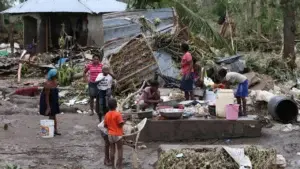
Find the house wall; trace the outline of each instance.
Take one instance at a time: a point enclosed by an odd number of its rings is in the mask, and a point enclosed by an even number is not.
[[[37,19],[34,18],[30,16],[24,16],[23,19],[24,31],[23,36],[24,34],[24,47],[25,47],[32,43],[34,38],[35,43],[37,40]]]
[[[104,37],[103,24],[102,15],[88,15],[88,36],[87,45],[89,46],[93,46],[102,47],[104,44]]]

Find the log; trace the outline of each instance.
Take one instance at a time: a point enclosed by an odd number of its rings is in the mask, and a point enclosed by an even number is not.
[[[22,67],[22,63],[19,63],[18,74],[17,73],[18,79],[18,83],[20,83],[21,79],[21,73]],[[24,57],[27,51],[25,50],[24,49],[20,57],[20,60]]]
[[[120,106],[120,110],[122,113],[124,105],[133,97],[140,93],[143,89],[146,84],[146,81],[144,81],[140,89],[137,91],[133,93],[132,93],[128,96],[127,97],[123,102],[121,102]]]

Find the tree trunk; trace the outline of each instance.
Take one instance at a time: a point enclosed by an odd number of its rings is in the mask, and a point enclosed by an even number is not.
[[[294,49],[295,45],[295,38],[296,28],[295,21],[296,11],[295,4],[295,0],[281,0],[282,10],[283,8],[283,13],[284,29],[283,27],[284,40],[283,59],[287,62],[289,67],[292,69],[293,69],[297,66],[296,65],[295,61],[296,57]]]

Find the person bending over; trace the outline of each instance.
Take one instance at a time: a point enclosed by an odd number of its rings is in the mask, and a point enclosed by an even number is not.
[[[155,110],[158,103],[162,102],[162,100],[160,98],[160,93],[158,89],[159,88],[159,84],[158,82],[153,80],[153,81],[150,82],[150,87],[146,87],[142,92],[142,94],[138,103],[142,111],[146,111],[144,110],[148,108],[153,108]]]
[[[240,106],[239,107],[239,116],[247,116],[247,112],[246,97],[248,97],[248,81],[247,77],[239,73],[233,72],[227,72],[227,70],[226,69],[222,69],[219,71],[219,75],[223,80],[223,84],[226,84],[227,87],[228,83],[235,84],[236,84],[237,82],[238,86],[235,92],[235,96],[237,100],[237,102]]]

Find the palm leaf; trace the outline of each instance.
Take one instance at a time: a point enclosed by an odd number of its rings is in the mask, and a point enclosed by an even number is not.
[[[188,26],[191,31],[202,35],[208,39],[211,39],[213,43],[222,48],[226,48],[227,50],[230,54],[234,54],[234,52],[232,48],[228,44],[216,31],[211,28],[207,21],[206,21],[195,13],[190,9],[188,7],[181,3],[176,0],[173,0],[174,5],[176,9],[176,11],[181,19],[182,22]]]

